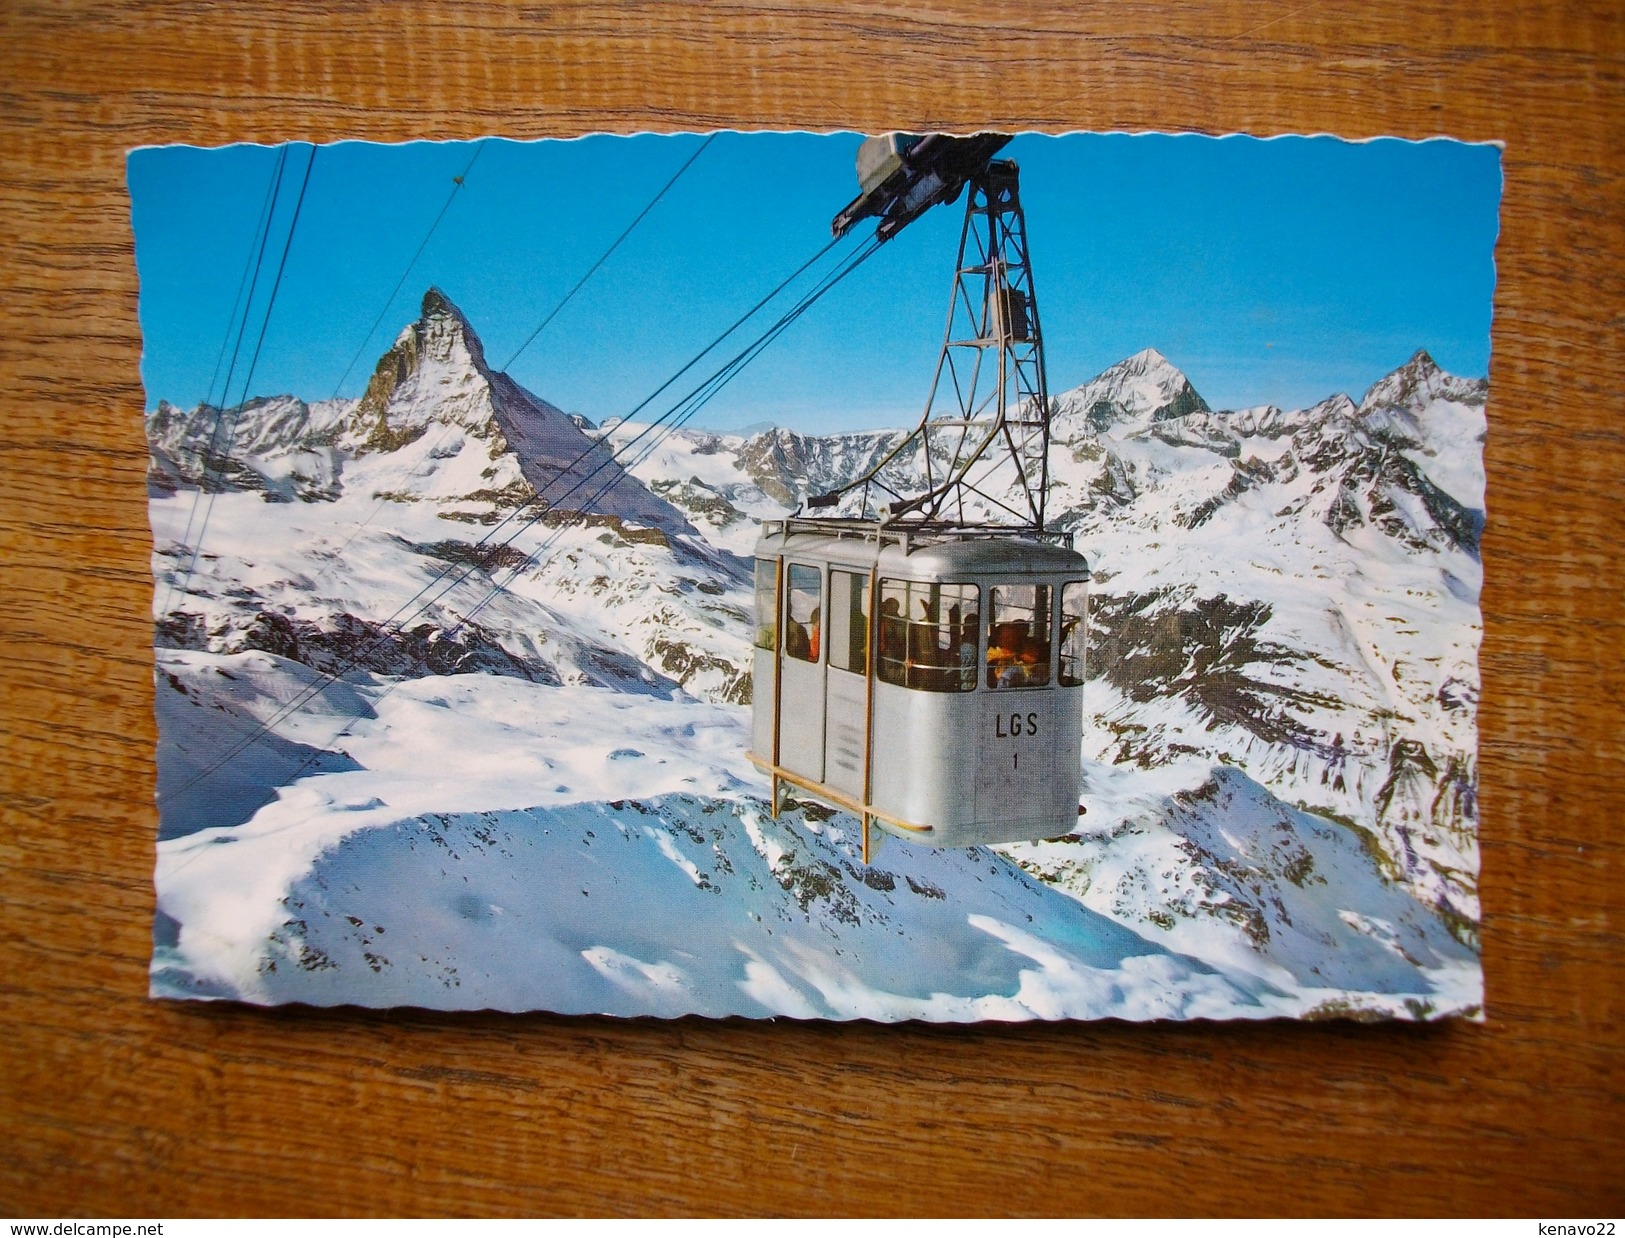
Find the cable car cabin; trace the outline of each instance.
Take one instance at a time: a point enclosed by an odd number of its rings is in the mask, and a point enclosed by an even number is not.
[[[873,824],[919,845],[953,847],[1058,837],[1075,828],[1079,809],[1088,569],[1085,557],[1069,548],[1008,534],[910,531],[858,521],[792,519],[765,523],[756,548],[756,622],[751,759],[772,777],[774,813],[785,783],[862,817],[866,858]]]

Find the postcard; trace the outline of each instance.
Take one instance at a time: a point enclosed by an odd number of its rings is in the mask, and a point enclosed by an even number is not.
[[[897,1020],[1482,1018],[1476,732],[1490,328],[1501,167],[1496,145],[1321,137],[723,132],[538,141],[142,148],[128,158],[147,393],[159,820],[151,994],[160,998],[655,1016]]]

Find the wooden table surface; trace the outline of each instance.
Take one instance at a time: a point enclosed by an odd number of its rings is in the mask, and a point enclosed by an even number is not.
[[[8,0],[0,9],[0,735],[0,1011],[0,1212],[16,1216],[369,1213],[1444,1213],[1585,1216],[1625,1212],[1621,1045],[1621,540],[1625,203],[1625,17],[1616,1],[1487,7],[1423,0],[1387,6],[1276,0],[1206,4],[726,3],[231,4]],[[1445,1026],[1076,1024],[977,1028],[437,1015],[153,1003],[146,999],[155,828],[148,556],[137,301],[123,152],[144,143],[570,135],[597,129],[984,127],[1296,132],[1504,139],[1506,176],[1491,368],[1481,766],[1488,1022]],[[1403,195],[1403,184],[1327,189]]]

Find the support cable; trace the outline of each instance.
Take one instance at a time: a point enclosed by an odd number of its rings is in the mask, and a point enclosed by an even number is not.
[[[179,587],[172,578],[158,614],[167,614],[178,587],[183,591],[191,576],[197,553],[192,541],[192,532],[203,494],[209,491],[214,460],[220,451],[219,435],[226,416],[226,403],[247,328],[247,323],[269,239],[270,225],[282,182],[288,150],[285,144],[279,149],[258,226],[248,254],[224,340],[205,396],[204,407],[214,398],[214,386],[227,346],[231,344],[231,361],[213,413],[208,440],[202,459],[203,470],[199,489],[193,493],[186,525],[179,544],[182,554],[193,547],[184,582]],[[244,283],[248,286],[247,300],[241,299]],[[236,316],[240,304],[241,319]]]
[[[180,795],[228,764],[286,718],[297,712],[345,673],[357,666],[390,635],[397,635],[403,626],[420,616],[478,570],[489,564],[496,551],[506,547],[543,517],[553,504],[526,520],[484,557],[484,564],[448,565],[380,624],[378,634],[349,654],[337,669],[325,672],[210,764],[170,794]],[[876,241],[847,259],[831,274],[753,342],[627,443],[616,449],[554,502],[567,498],[608,467],[619,464],[618,456],[673,416],[677,410],[692,405],[673,429],[691,416],[806,310],[879,248]],[[838,238],[825,245],[634,408],[636,414],[776,296],[838,243]],[[498,531],[543,497],[539,492],[536,498],[516,508],[470,547],[484,547]],[[570,469],[603,446],[596,441],[573,462],[554,476],[553,482],[568,474]],[[621,477],[613,472],[610,478],[592,497],[592,502],[606,493]],[[342,734],[360,715],[347,721],[337,734]],[[317,756],[313,757],[294,774],[295,779]],[[376,699],[383,700],[399,683],[395,684]],[[456,578],[435,590],[455,573]],[[481,599],[481,608],[493,595]],[[578,510],[574,514],[578,519],[585,511]],[[533,556],[527,556],[523,571]],[[693,402],[703,392],[703,398]]]
[[[666,193],[675,185],[677,181],[687,170],[710,143],[715,136],[714,134],[709,137],[693,153],[688,159],[654,196],[631,222],[580,278],[576,283],[552,309],[537,327],[500,370],[505,373],[522,352],[541,334],[557,315],[603,265],[608,259],[636,228],[641,221],[647,216]],[[381,499],[361,522],[351,532],[345,540],[334,553],[333,559],[334,563],[352,543],[358,535],[366,529],[383,509],[387,500]],[[448,426],[442,428],[430,445],[430,454],[451,432],[452,427]],[[590,453],[590,449],[567,467],[566,471],[572,468]],[[655,391],[648,399],[652,400],[665,386]],[[673,381],[683,372],[679,371],[678,375],[673,375]],[[473,160],[470,160],[469,168],[473,166]],[[396,290],[397,294],[401,285],[398,284]],[[357,359],[361,354],[361,350],[358,350]],[[366,345],[364,340],[362,347],[363,351]],[[465,168],[464,177],[469,169]],[[694,362],[698,361],[699,357],[695,357]],[[403,273],[402,283],[406,277]],[[395,294],[391,293],[391,301]],[[351,366],[356,362],[352,359]],[[761,308],[759,303],[755,308]],[[381,312],[379,322],[383,316]],[[476,159],[479,154],[476,150]],[[373,329],[376,330],[376,321]],[[704,356],[703,352],[698,356]],[[447,203],[449,207],[450,198]],[[410,263],[407,269],[410,270]]]
[[[706,138],[598,259],[566,294],[501,367],[504,372],[508,371],[520,356],[625,240],[714,140],[717,135],[713,133]]]
[[[318,149],[313,144],[282,251],[276,274],[271,286],[267,307],[242,388],[242,396],[237,405],[228,415],[226,443],[230,444],[234,437],[237,422],[245,405],[283,278]],[[187,569],[180,590],[185,593],[196,567],[211,515],[216,492],[210,491],[204,506],[204,515]]]
[[[364,353],[368,344],[384,319],[414,267],[442,222],[488,142],[488,138],[479,142],[460,175],[453,177],[453,186],[429,228],[393,288],[337,383],[331,399],[338,398],[348,377]]]
[[[232,350],[233,366],[245,332],[249,305],[243,301],[243,293],[249,282],[251,274],[257,275],[263,256],[265,240],[288,151],[285,145],[280,150],[262,202],[261,212],[246,255],[243,269],[228,318],[227,327],[207,390],[208,397],[213,398],[227,351],[235,336],[237,344]],[[229,370],[227,381],[220,394],[222,412],[225,393],[230,384]],[[239,308],[242,312],[239,322]]]
[[[660,431],[629,463],[620,465],[625,475],[651,455],[669,435],[684,425],[818,300],[871,256],[880,247],[878,240],[853,256],[823,280],[770,328],[654,422],[617,448],[613,460],[652,432]],[[512,568],[506,582],[494,585],[480,601],[460,620],[454,631],[473,620],[475,616],[519,578],[573,521],[566,521],[548,540],[527,555],[524,561]],[[582,504],[577,514],[585,513],[621,480],[614,474]],[[535,516],[501,544],[506,548],[524,531],[546,516],[544,511]],[[606,461],[560,498],[567,497],[610,463]],[[660,428],[674,412],[676,417]]]

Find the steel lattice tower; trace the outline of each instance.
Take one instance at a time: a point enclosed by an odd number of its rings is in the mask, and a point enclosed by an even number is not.
[[[1048,476],[1049,404],[1042,338],[1015,163],[995,160],[968,179],[968,194],[945,336],[926,406],[918,425],[864,476],[838,492],[859,497],[862,517],[889,523],[1044,532]]]

